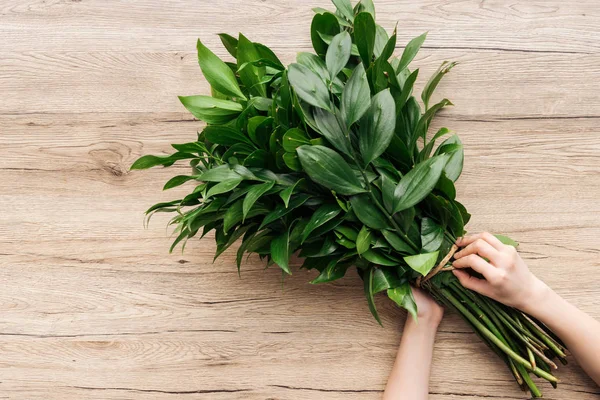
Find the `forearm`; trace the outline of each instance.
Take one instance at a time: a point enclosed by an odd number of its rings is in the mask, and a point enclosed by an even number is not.
[[[425,318],[419,318],[418,324],[409,316],[406,322],[396,360],[386,386],[383,398],[385,400],[424,400],[428,399],[429,380],[435,335],[437,331],[438,322],[429,320]]]
[[[600,385],[600,323],[562,298],[551,289],[543,285],[534,299],[523,310],[545,324],[564,341],[576,361],[583,369],[596,383]]]

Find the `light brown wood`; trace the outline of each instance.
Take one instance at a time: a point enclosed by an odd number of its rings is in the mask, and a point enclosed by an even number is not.
[[[168,152],[170,143],[189,141],[200,126],[178,103],[176,96],[205,93],[208,88],[198,68],[194,49],[197,36],[223,57],[216,33],[243,31],[247,36],[271,46],[289,63],[297,52],[310,50],[309,28],[312,6],[330,7],[327,1],[223,0],[216,1],[4,0],[0,5],[0,241],[0,394],[5,399],[379,399],[400,338],[404,314],[380,297],[378,303],[385,328],[380,328],[369,315],[359,278],[353,274],[331,285],[315,286],[306,283],[313,274],[296,270],[281,289],[281,273],[266,269],[258,259],[250,257],[238,279],[232,250],[213,263],[214,244],[209,240],[189,242],[185,253],[170,254],[165,215],[156,215],[147,231],[142,227],[143,211],[154,202],[175,198],[187,188],[159,191],[175,169],[128,172],[132,161],[142,154]],[[447,96],[456,104],[435,122],[459,132],[466,148],[465,172],[459,182],[458,193],[474,217],[468,229],[505,233],[521,242],[521,252],[534,271],[566,298],[596,317],[600,317],[600,290],[595,280],[600,262],[600,140],[599,131],[600,15],[596,1],[412,1],[378,0],[378,21],[390,30],[398,19],[399,45],[425,30],[429,38],[415,65],[421,68],[420,87],[441,61],[451,59],[461,62],[443,81],[438,96]],[[473,398],[524,399],[507,370],[456,315],[448,314],[437,339],[430,391],[433,400]],[[600,392],[573,362],[557,372],[563,382],[556,391],[543,384],[546,399],[595,399]]]

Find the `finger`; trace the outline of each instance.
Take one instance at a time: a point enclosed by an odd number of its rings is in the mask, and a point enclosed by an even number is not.
[[[468,255],[472,254],[476,254],[494,262],[497,261],[499,256],[500,256],[500,252],[493,247],[487,242],[481,239],[477,239],[466,247],[460,251],[454,254],[454,259],[459,259]]]
[[[490,297],[491,292],[491,288],[488,282],[484,280],[475,277],[469,274],[465,271],[457,270],[452,270],[453,274],[458,278],[462,286],[468,289],[472,290],[481,294],[485,296]]]
[[[471,235],[458,239],[456,243],[459,247],[465,247],[479,239],[481,239],[489,243],[494,248],[499,251],[503,249],[505,245],[498,239],[493,235],[488,232],[482,232],[482,233]]]
[[[475,254],[471,254],[454,261],[452,265],[456,268],[470,268],[484,276],[486,280],[493,280],[498,273],[498,270],[486,261],[479,256]]]

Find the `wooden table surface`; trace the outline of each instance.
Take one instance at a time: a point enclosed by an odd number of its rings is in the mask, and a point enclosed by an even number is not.
[[[292,62],[296,52],[310,50],[309,28],[313,6],[332,7],[326,0],[177,0],[1,0],[0,5],[0,363],[0,398],[24,399],[379,399],[398,344],[405,313],[378,298],[384,329],[372,320],[356,274],[333,284],[314,286],[307,283],[313,274],[296,270],[281,289],[280,272],[266,269],[256,257],[246,263],[238,280],[232,250],[212,265],[215,247],[211,240],[189,242],[184,253],[167,254],[170,240],[164,226],[169,217],[157,215],[147,231],[143,227],[143,211],[154,202],[176,198],[177,193],[160,192],[164,181],[185,167],[129,172],[129,166],[141,154],[169,152],[169,144],[192,140],[200,125],[181,106],[176,95],[205,94],[209,90],[196,62],[195,43],[198,36],[221,56],[226,54],[215,33],[242,31],[253,40],[272,46],[285,62]],[[391,31],[398,20],[399,51],[410,38],[429,30],[428,40],[414,65],[421,67],[419,87],[444,59],[461,63],[444,80],[437,96],[447,96],[456,104],[437,120],[460,134],[465,144],[465,170],[458,186],[459,196],[474,216],[468,229],[505,233],[521,242],[521,251],[532,270],[571,302],[600,318],[600,199],[600,9],[596,0],[379,0],[377,21]],[[437,338],[431,388],[431,399],[524,399],[507,370],[456,315],[448,312]],[[563,381],[558,390],[542,384],[547,399],[596,399],[600,391],[573,362],[557,373]]]

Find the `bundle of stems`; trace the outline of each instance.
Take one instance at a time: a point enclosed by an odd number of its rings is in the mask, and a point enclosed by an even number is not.
[[[176,237],[170,250],[193,237],[213,232],[217,247],[216,258],[239,240],[237,262],[238,272],[245,253],[254,253],[282,270],[282,276],[292,273],[289,259],[294,252],[306,259],[302,267],[319,272],[311,283],[320,284],[340,279],[354,266],[364,282],[364,291],[371,314],[381,323],[373,297],[381,291],[416,318],[417,312],[411,285],[419,285],[445,305],[456,310],[491,349],[503,359],[521,387],[536,396],[542,395],[530,377],[535,374],[555,385],[558,381],[552,374],[556,359],[565,363],[565,346],[543,325],[523,313],[465,289],[449,271],[457,237],[463,236],[471,215],[457,199],[455,184],[462,171],[464,156],[461,140],[444,126],[431,135],[428,130],[437,113],[452,103],[446,98],[432,105],[432,97],[441,80],[457,63],[444,62],[424,86],[419,101],[413,94],[419,70],[409,68],[425,39],[425,34],[412,39],[396,57],[396,30],[391,35],[375,21],[375,9],[371,0],[362,0],[353,7],[349,0],[333,0],[337,10],[316,9],[309,33],[316,53],[298,53],[297,62],[286,67],[271,49],[240,34],[237,38],[221,33],[220,39],[234,61],[222,61],[199,40],[197,44],[199,65],[213,94],[181,97],[181,102],[195,117],[206,123],[194,141],[172,145],[176,151],[169,155],[146,155],[137,160],[131,169],[143,169],[188,161],[192,173],[174,176],[164,186],[165,190],[193,182],[194,188],[184,197],[154,205],[147,210],[148,218],[159,211],[172,213]],[[505,244],[517,245],[507,237],[499,236]]]

